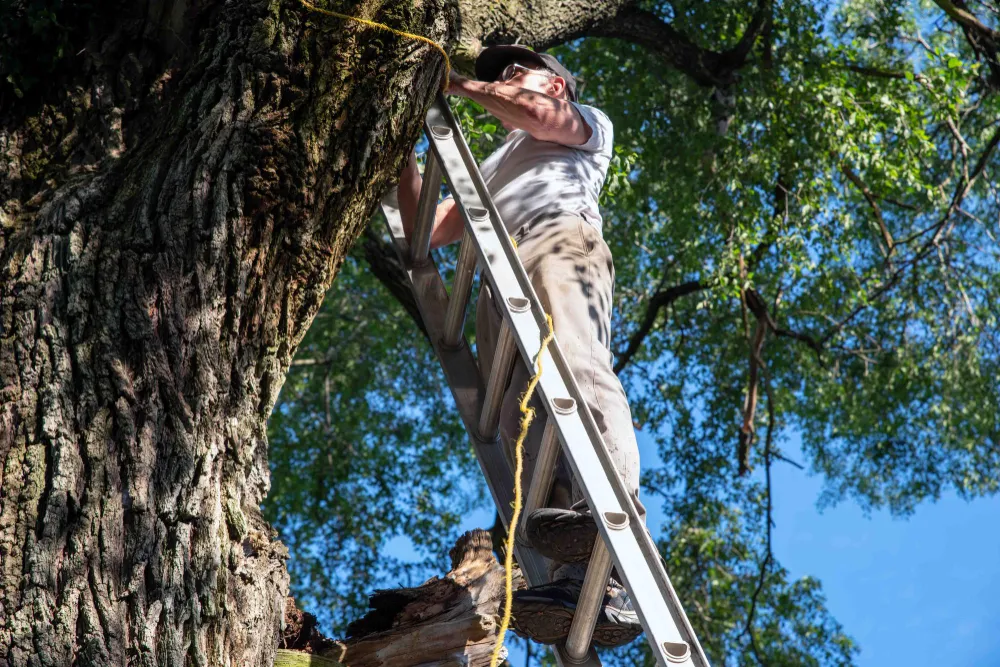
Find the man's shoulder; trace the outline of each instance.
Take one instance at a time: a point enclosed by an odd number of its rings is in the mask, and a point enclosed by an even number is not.
[[[598,107],[578,102],[571,102],[584,116],[585,120],[591,120],[588,116],[592,117],[594,121],[603,125],[612,126],[613,124],[609,116],[602,110]]]
[[[590,137],[586,143],[576,148],[584,151],[610,155],[614,132],[612,121],[603,111],[596,107],[575,102],[571,102],[577,110],[584,121],[591,129]]]

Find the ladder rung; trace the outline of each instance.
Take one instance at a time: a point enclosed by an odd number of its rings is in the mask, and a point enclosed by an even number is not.
[[[418,202],[417,215],[411,248],[411,261],[418,265],[427,261],[430,248],[430,239],[432,234],[443,176],[440,164],[433,150],[428,149],[422,185]]]
[[[596,539],[594,546],[565,646],[567,655],[571,661],[581,660],[588,654],[593,634],[612,568],[612,560],[611,555],[602,539]]]
[[[496,437],[499,421],[499,417],[505,390],[513,368],[516,351],[516,345],[508,322],[504,319],[501,326],[494,355],[492,361],[480,418],[478,426],[480,437],[484,439],[492,439]]]
[[[450,295],[445,320],[443,343],[449,347],[455,347],[462,344],[464,337],[463,331],[466,312],[470,296],[477,263],[477,256],[474,244],[467,230],[465,230],[456,266],[452,289]]]
[[[543,433],[541,443],[522,512],[522,518],[519,528],[519,536],[522,542],[529,543],[524,531],[528,515],[545,505],[548,499],[553,485],[556,465],[560,448],[558,433],[553,419],[547,419]],[[575,404],[572,398],[553,400],[555,410],[560,408],[560,403],[565,409],[571,403]]]

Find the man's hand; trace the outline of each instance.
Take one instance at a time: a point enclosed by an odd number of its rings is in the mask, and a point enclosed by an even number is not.
[[[449,81],[445,93],[450,95],[463,96],[467,96],[469,79],[454,71],[450,73]]]

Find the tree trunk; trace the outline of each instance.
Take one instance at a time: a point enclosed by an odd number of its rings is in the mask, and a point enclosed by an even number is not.
[[[298,4],[245,0],[195,9],[181,5],[160,8],[162,20],[143,15],[106,23],[116,28],[89,40],[78,69],[61,74],[67,85],[3,113],[0,246],[0,665],[269,665],[273,663],[287,591],[286,552],[258,511],[269,487],[265,423],[295,351],[340,263],[386,189],[393,183],[442,74],[441,58],[431,49],[306,12]],[[434,3],[424,2],[421,30],[446,40],[452,19]],[[380,10],[404,24],[412,11],[407,1]],[[182,43],[166,57],[158,35]]]
[[[382,193],[394,183],[442,75],[441,57],[426,45],[307,11],[293,0],[207,1],[155,0],[147,4],[99,3],[57,18],[69,41],[36,68],[32,30],[20,30],[1,54],[28,53],[21,69],[36,74],[33,88],[0,88],[0,665],[270,665],[274,659],[287,589],[286,552],[258,512],[269,486],[265,424],[293,355],[349,247],[359,235]],[[553,20],[588,7],[559,1],[488,16],[471,2],[392,0],[373,10],[365,5],[350,10],[453,45],[461,38],[467,53],[498,32],[511,41],[519,24],[543,26],[524,41],[549,44],[578,35],[588,22]],[[593,20],[609,15],[616,2],[593,10]],[[546,21],[532,22],[531,12],[548,12]]]
[[[453,568],[442,578],[435,577],[418,587],[377,591],[370,598],[371,612],[348,627],[349,639],[332,643],[316,632],[313,620],[291,607],[285,616],[288,620],[282,643],[283,647],[330,659],[346,667],[483,667],[488,665],[496,639],[504,593],[504,570],[494,557],[492,538],[487,530],[474,530],[462,536],[450,553]],[[296,653],[288,652],[284,657],[289,666],[296,664]],[[514,587],[524,585],[518,574]]]

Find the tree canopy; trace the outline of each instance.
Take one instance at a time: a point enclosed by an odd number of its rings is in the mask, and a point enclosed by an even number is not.
[[[605,238],[614,253],[617,276],[612,348],[638,424],[658,443],[659,459],[643,461],[643,486],[663,502],[668,524],[654,527],[673,580],[706,649],[716,664],[851,664],[858,648],[826,609],[818,580],[793,580],[770,552],[770,466],[791,464],[781,446],[799,434],[807,468],[826,482],[821,503],[848,501],[905,515],[949,490],[967,498],[996,493],[1000,476],[1000,378],[997,147],[1000,137],[999,13],[986,2],[967,2],[680,0],[638,3],[553,51],[581,80],[581,101],[602,108],[615,122],[615,158],[602,199]],[[302,605],[341,628],[361,611],[366,591],[439,572],[463,514],[490,504],[439,366],[413,315],[376,217],[338,276],[300,350],[270,422],[272,490],[264,509],[291,549],[292,588]],[[502,140],[502,131],[481,109],[464,102],[456,107],[480,159]],[[379,551],[395,536],[411,539],[417,564],[388,560]],[[623,664],[642,664],[642,643],[618,652]],[[454,247],[439,252],[444,267],[454,259]]]

